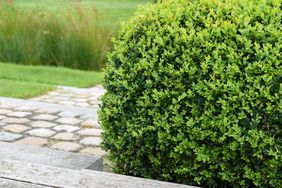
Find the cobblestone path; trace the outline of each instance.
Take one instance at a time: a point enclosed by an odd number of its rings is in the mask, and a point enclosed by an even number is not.
[[[59,86],[57,90],[50,92],[46,95],[38,97],[32,99],[30,100],[36,101],[52,103],[60,104],[65,105],[70,105],[77,106],[94,108],[98,108],[99,101],[98,98],[102,96],[105,91],[104,90],[99,84],[98,86],[92,88],[86,89],[80,89],[71,87],[67,87]]]
[[[0,97],[0,141],[44,147],[67,151],[104,156],[105,152],[100,147],[101,138],[100,137],[102,131],[98,122],[98,117],[97,112],[99,103],[99,99],[105,91],[100,85],[89,89],[82,89],[66,87],[58,87],[58,89],[42,96],[28,100],[13,99]]]

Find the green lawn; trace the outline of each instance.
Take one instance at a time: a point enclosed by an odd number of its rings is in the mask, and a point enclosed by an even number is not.
[[[46,93],[46,92],[51,90],[55,88],[52,86],[40,83],[12,80],[0,79],[0,86],[1,84],[0,95],[2,97],[22,98],[24,98],[23,99],[41,95]]]
[[[19,65],[3,63],[0,63],[0,96],[19,98],[28,98],[40,95],[45,93],[48,91],[53,89],[55,85],[60,85],[80,87],[87,87],[94,86],[100,83],[104,74],[102,73],[90,71],[83,71],[57,67],[33,66]]]
[[[17,6],[27,8],[29,9],[41,7],[44,10],[52,11],[58,13],[65,11],[76,6],[79,6],[85,8],[91,8],[95,7],[105,18],[105,24],[112,26],[119,26],[120,22],[129,19],[134,13],[139,5],[143,5],[150,2],[153,2],[153,0],[13,0],[14,4]],[[8,0],[0,0],[0,1],[5,2]]]

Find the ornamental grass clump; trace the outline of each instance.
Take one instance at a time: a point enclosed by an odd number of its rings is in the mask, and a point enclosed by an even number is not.
[[[115,41],[114,50],[109,54],[104,86],[107,91],[102,99],[100,118],[103,129],[103,147],[110,152],[110,157],[114,165],[114,170],[119,173],[206,187],[280,187],[282,183],[282,63],[281,0],[167,0],[162,2],[144,7],[127,23],[123,27]]]
[[[18,64],[33,65],[39,65],[60,66],[85,70],[93,70],[100,71],[105,67],[106,53],[112,46],[110,39],[113,34],[113,30],[103,24],[104,19],[102,15],[98,13],[95,7],[90,7],[75,6],[56,12],[48,11],[39,7],[30,9],[18,7],[12,3],[7,4],[0,1],[0,62],[9,62]]]

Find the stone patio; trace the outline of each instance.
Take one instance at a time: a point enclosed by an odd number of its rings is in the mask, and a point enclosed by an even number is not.
[[[97,86],[89,89],[82,89],[66,87],[60,87],[56,90],[39,97],[27,100],[16,99],[0,97],[0,145],[2,143],[3,152],[0,167],[0,187],[20,187],[24,188],[31,187],[37,188],[50,187],[63,187],[67,188],[72,187],[119,187],[123,188],[134,187],[144,188],[151,187],[174,187],[193,188],[190,186],[182,185],[114,174],[95,171],[102,169],[107,172],[112,172],[107,159],[102,167],[102,158],[107,153],[100,148],[102,130],[98,121],[98,117],[99,99],[105,92],[101,86]],[[27,153],[33,155],[31,157],[22,153]],[[85,170],[84,167],[88,169],[94,169],[94,171]],[[78,158],[80,162],[73,163],[73,160],[77,161]],[[56,150],[63,150],[59,151],[53,152]]]
[[[4,98],[0,97],[0,141],[36,146],[41,147],[46,147],[54,149],[95,155],[104,156],[105,152],[100,148],[101,138],[100,138],[102,130],[98,122],[98,117],[97,112],[99,105],[99,99],[105,91],[100,85],[95,87],[87,89],[82,89],[67,87],[58,87],[57,90],[50,92],[43,96],[27,100]]]

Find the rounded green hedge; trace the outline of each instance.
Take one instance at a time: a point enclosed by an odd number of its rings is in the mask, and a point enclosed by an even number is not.
[[[143,7],[136,16],[123,26],[115,42],[114,51],[110,53],[104,84],[107,91],[102,100],[100,119],[103,129],[103,147],[108,150],[116,172],[131,175],[208,187],[278,187],[282,185],[282,157],[281,153],[282,143],[282,102],[281,13],[281,0],[167,0],[160,3]]]

